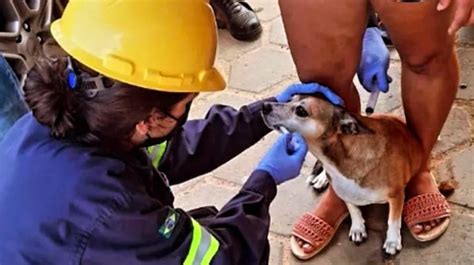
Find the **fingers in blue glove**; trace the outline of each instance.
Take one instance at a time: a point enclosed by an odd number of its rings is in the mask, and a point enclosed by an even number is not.
[[[328,87],[313,83],[316,87],[315,89],[316,91],[312,93],[322,93],[332,104],[337,105],[343,105],[343,100],[336,94],[330,89]]]
[[[291,138],[289,143],[290,149],[287,149],[289,155],[290,155],[296,160],[300,161],[304,160],[305,157],[307,153],[308,149],[307,145],[304,139],[301,134],[297,133],[291,133],[293,134],[288,134]]]
[[[321,85],[317,83],[307,83],[303,84],[294,84],[288,87],[287,90],[283,94],[288,93],[289,99],[288,97],[288,101],[291,100],[291,97],[297,94],[311,94],[320,93],[324,95],[332,104],[337,105],[343,105],[343,100],[329,88]]]
[[[369,92],[373,92],[374,88],[375,88],[385,93],[388,92],[389,88],[389,82],[391,82],[391,78],[385,73],[387,72],[379,72],[373,75],[367,75],[363,81],[363,85],[365,89]]]
[[[291,134],[281,135],[256,167],[257,170],[262,170],[266,171],[270,174],[277,184],[281,183],[298,176],[308,149],[308,148],[303,138],[300,134],[295,133]]]
[[[364,34],[362,54],[357,74],[365,90],[371,93],[374,87],[383,92],[387,92],[389,88],[390,79],[387,73],[390,62],[390,55],[388,49],[384,43],[379,31],[377,28],[368,28]]]
[[[289,133],[285,133],[283,137],[284,141],[285,141],[287,154],[291,155],[291,154],[295,152],[296,148],[295,149],[295,145],[292,141],[292,135]]]
[[[389,87],[389,82],[388,77],[386,72],[378,72],[377,75],[376,79],[378,88],[381,91],[385,93],[388,91]]]
[[[365,89],[370,93],[374,85],[375,80],[375,76],[371,74],[366,74],[361,77],[363,78],[362,82],[361,82],[364,88]]]

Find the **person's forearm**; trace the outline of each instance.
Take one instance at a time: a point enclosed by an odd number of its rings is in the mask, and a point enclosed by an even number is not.
[[[264,101],[275,101],[274,97],[242,107],[239,111],[227,106],[218,105],[213,107],[207,114],[205,119],[189,121],[184,126],[182,131],[175,137],[170,142],[159,169],[167,175],[171,184],[177,184],[195,177],[209,172],[233,158],[257,142],[270,131],[264,123],[260,112]]]

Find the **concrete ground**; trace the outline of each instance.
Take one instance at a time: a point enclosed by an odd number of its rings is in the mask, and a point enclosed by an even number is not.
[[[302,171],[302,176],[279,187],[277,197],[271,207],[272,223],[269,237],[271,242],[271,265],[302,264],[326,265],[333,264],[444,264],[474,264],[474,180],[474,149],[472,145],[474,137],[474,46],[459,46],[458,51],[462,67],[462,81],[455,104],[434,151],[433,167],[438,181],[449,181],[457,185],[456,191],[448,199],[454,210],[451,224],[446,234],[434,242],[421,244],[415,241],[404,226],[403,231],[403,250],[395,259],[383,260],[381,248],[385,236],[386,206],[372,206],[365,209],[369,232],[369,240],[357,247],[348,238],[349,220],[344,223],[327,249],[310,261],[302,262],[292,257],[289,248],[289,239],[293,222],[305,212],[313,209],[320,197],[305,182],[305,175],[310,173],[314,158],[309,155]],[[229,88],[222,92],[199,96],[192,111],[192,117],[202,117],[210,106],[217,103],[227,104],[237,107],[259,99],[274,95],[291,83],[298,81],[287,44],[277,3],[273,0],[253,0],[251,5],[260,10],[259,14],[265,30],[260,40],[250,43],[235,41],[226,31],[220,31],[219,41],[218,66],[226,76]],[[223,206],[236,192],[274,140],[277,135],[273,132],[260,142],[228,163],[207,175],[173,188],[177,197],[176,206],[186,209],[207,205]],[[394,79],[389,93],[380,96],[377,112],[390,112],[402,115],[403,111],[400,96],[400,61],[396,52],[392,50],[391,59],[390,74]],[[364,106],[369,96],[361,90]]]

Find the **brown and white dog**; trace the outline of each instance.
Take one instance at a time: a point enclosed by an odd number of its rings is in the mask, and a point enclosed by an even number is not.
[[[311,153],[317,157],[322,163],[333,189],[346,204],[351,217],[350,239],[359,244],[367,235],[364,219],[358,206],[373,204],[389,203],[388,229],[383,247],[386,253],[393,255],[402,248],[400,230],[405,186],[410,179],[419,169],[421,163],[422,153],[421,146],[402,121],[396,117],[385,115],[375,115],[367,117],[345,111],[343,108],[333,105],[321,98],[314,96],[298,96],[288,103],[265,103],[262,112],[264,120],[268,127],[275,129],[283,127],[292,132],[299,132],[305,139]]]

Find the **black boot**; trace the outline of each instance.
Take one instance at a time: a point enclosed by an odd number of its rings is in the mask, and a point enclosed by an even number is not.
[[[214,10],[219,28],[225,28],[229,30],[232,36],[236,39],[244,41],[249,41],[257,39],[261,36],[262,28],[259,19],[249,4],[243,0],[211,0],[211,4]]]

